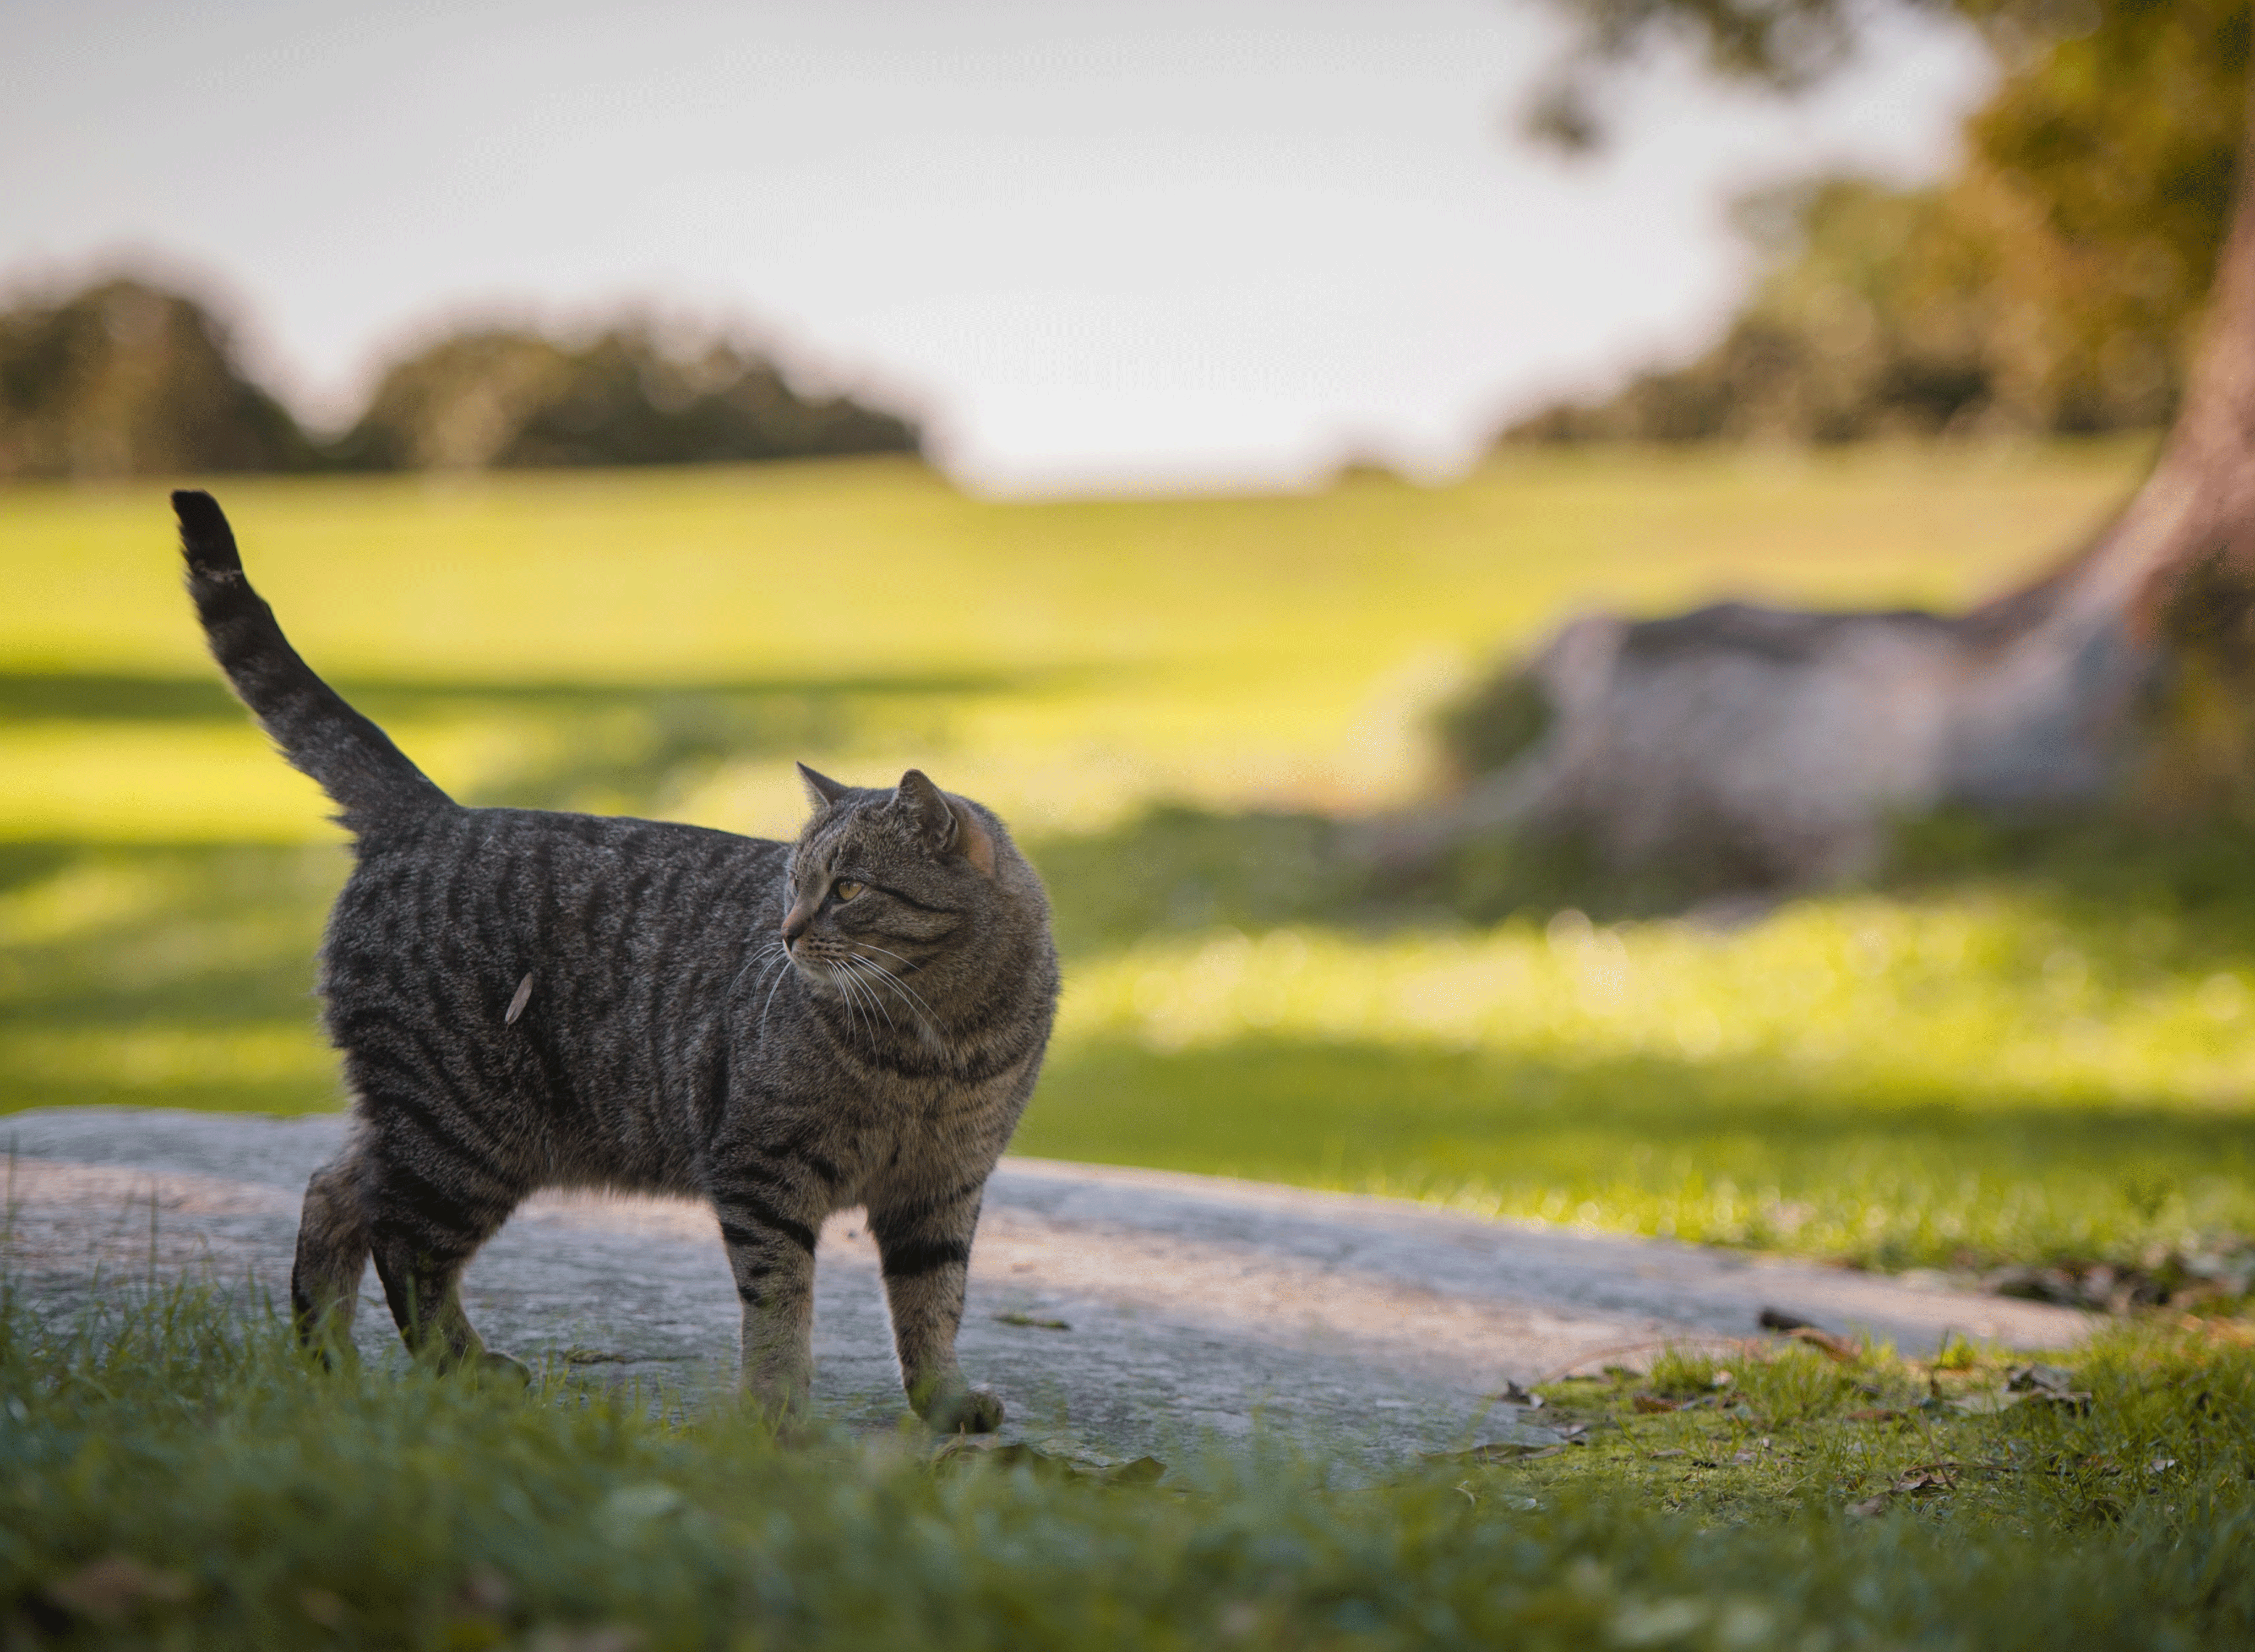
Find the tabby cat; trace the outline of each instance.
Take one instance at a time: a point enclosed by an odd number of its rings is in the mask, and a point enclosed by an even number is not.
[[[332,912],[320,958],[327,1022],[356,1102],[351,1143],[308,1183],[291,1287],[299,1335],[321,1346],[347,1332],[369,1255],[407,1346],[439,1364],[521,1368],[481,1345],[458,1296],[464,1264],[528,1194],[548,1186],[695,1195],[714,1208],[742,1307],[742,1381],[767,1406],[799,1407],[809,1395],[815,1239],[830,1213],[860,1205],[878,1248],[904,1388],[916,1411],[940,1430],[992,1431],[1004,1414],[998,1396],[966,1385],[954,1352],[981,1193],[1034,1086],[1052,1024],[1059,980],[1043,885],[994,814],[910,770],[894,789],[855,789],[800,767],[814,813],[793,844],[673,824],[455,804],[303,663],[246,579],[228,523],[208,494],[174,493],[191,592],[218,664],[288,760],[324,786],[354,840],[355,866]]]

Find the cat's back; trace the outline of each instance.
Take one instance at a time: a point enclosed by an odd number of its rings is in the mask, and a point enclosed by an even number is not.
[[[786,845],[677,823],[530,810],[448,808],[360,844],[356,866],[334,910],[324,950],[324,988],[334,1009],[377,986],[388,998],[418,998],[498,1025],[527,974],[551,1015],[566,999],[580,1016],[620,1007],[656,978],[697,982],[726,969],[780,922]]]

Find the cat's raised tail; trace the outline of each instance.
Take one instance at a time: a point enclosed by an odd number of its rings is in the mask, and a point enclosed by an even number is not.
[[[360,836],[389,822],[451,806],[451,800],[406,757],[378,727],[352,707],[314,673],[286,640],[270,608],[248,582],[230,526],[216,502],[202,490],[179,490],[170,496],[179,524],[189,591],[195,603],[213,655],[238,694],[292,764],[314,779],[341,807],[341,821]]]

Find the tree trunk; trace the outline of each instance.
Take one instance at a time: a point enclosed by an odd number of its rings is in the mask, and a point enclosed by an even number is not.
[[[1999,814],[2077,811],[2126,800],[2148,807],[2202,808],[2255,798],[2255,138],[2243,151],[2235,218],[2220,259],[2205,334],[2180,413],[2147,481],[2090,545],[2034,583],[1958,617],[1915,613],[1805,614],[1732,604],[1641,624],[1601,616],[1570,623],[1458,724],[1478,777],[1455,800],[1380,833],[1380,858],[1415,863],[1461,838],[1507,829],[1580,837],[1615,872],[1672,869],[1706,887],[1802,886],[1856,875],[1876,863],[1891,821],[1953,805]],[[1512,724],[1526,743],[1507,756],[1496,737]]]

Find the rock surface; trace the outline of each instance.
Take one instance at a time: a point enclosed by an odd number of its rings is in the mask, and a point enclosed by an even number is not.
[[[1011,1157],[990,1183],[960,1346],[966,1371],[1008,1400],[1007,1435],[1116,1458],[1180,1452],[1249,1436],[1259,1424],[1377,1459],[1508,1433],[1483,1396],[1598,1360],[1633,1357],[1661,1341],[1753,1337],[1760,1309],[1772,1306],[1837,1330],[1867,1330],[1908,1352],[1929,1352],[1949,1332],[2018,1346],[2060,1346],[2078,1340],[2091,1322],[2076,1312],[1758,1255],[1461,1215],[1406,1203],[1190,1175]],[[89,1107],[25,1113],[0,1121],[0,1146],[10,1147],[7,1269],[44,1313],[68,1314],[122,1282],[190,1276],[285,1292],[304,1179],[341,1143],[344,1121]],[[738,1310],[713,1220],[701,1206],[672,1201],[546,1194],[529,1202],[471,1265],[464,1297],[489,1345],[602,1373],[706,1391],[733,1384]],[[903,1414],[872,1244],[850,1211],[823,1229],[818,1262],[817,1405],[853,1424],[888,1426]],[[370,1269],[357,1335],[371,1355],[397,1345]]]

